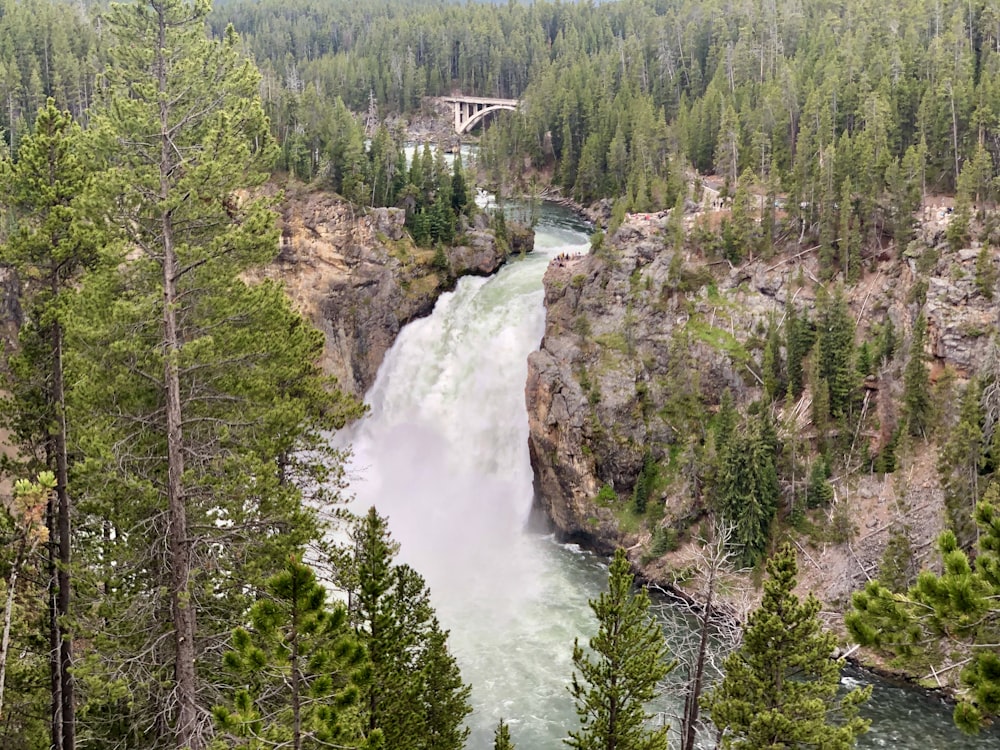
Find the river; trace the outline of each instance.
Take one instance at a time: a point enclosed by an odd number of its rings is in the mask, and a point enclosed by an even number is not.
[[[376,504],[401,546],[400,560],[414,566],[427,579],[440,620],[451,631],[449,643],[472,690],[469,750],[492,749],[493,729],[501,716],[510,724],[513,742],[522,750],[556,750],[578,723],[567,687],[572,675],[571,653],[575,637],[585,642],[596,629],[587,600],[598,595],[607,580],[604,561],[571,545],[559,545],[550,536],[530,530],[532,479],[527,446],[528,425],[524,401],[527,356],[538,346],[545,326],[541,279],[549,260],[559,253],[584,251],[588,245],[586,229],[569,211],[545,205],[537,227],[535,253],[509,263],[493,278],[462,278],[454,292],[443,295],[430,316],[407,325],[388,354],[367,397],[372,412],[343,435],[353,446],[351,490],[360,510]],[[1000,749],[1000,732],[969,739],[953,728],[949,707],[918,692],[875,681],[875,693],[865,711],[874,721],[859,748]],[[668,633],[679,633],[685,623],[667,613],[664,626]],[[867,675],[845,674],[844,683],[872,682]],[[666,701],[659,707],[670,722],[676,707]]]

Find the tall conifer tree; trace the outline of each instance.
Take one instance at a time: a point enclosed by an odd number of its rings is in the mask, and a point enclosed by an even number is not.
[[[120,238],[107,270],[88,279],[74,320],[76,403],[90,526],[84,538],[97,548],[94,591],[101,599],[101,619],[92,623],[89,716],[113,715],[116,721],[92,725],[95,736],[128,747],[202,749],[213,731],[207,709],[218,701],[214,678],[224,642],[245,613],[254,591],[295,552],[321,535],[316,514],[303,506],[297,480],[332,457],[309,452],[322,446],[321,429],[339,426],[351,407],[326,390],[316,365],[322,346],[320,334],[303,323],[276,284],[246,284],[244,274],[277,254],[275,217],[265,201],[245,195],[264,180],[273,152],[258,94],[258,73],[241,54],[239,40],[230,28],[221,42],[206,39],[207,1],[159,0],[112,6],[105,18],[116,40],[102,84],[102,101],[91,114],[95,148],[108,160],[91,198]]]
[[[797,569],[793,550],[787,544],[767,563],[768,576],[761,605],[749,618],[741,647],[725,660],[723,681],[705,698],[704,705],[721,733],[723,748],[727,750],[771,750],[819,747],[843,750],[854,746],[856,738],[867,729],[868,722],[856,716],[858,705],[869,698],[870,689],[855,689],[842,697],[838,696],[841,663],[831,658],[836,644],[835,635],[824,631],[818,618],[821,603],[811,595],[803,602],[794,594]]]
[[[750,566],[756,563],[765,549],[770,537],[771,527],[778,505],[780,491],[775,464],[775,446],[770,425],[762,418],[739,428],[720,451],[720,461],[716,485],[716,506],[733,528],[732,542],[738,549],[743,564]]]
[[[906,414],[909,434],[913,436],[924,436],[929,428],[931,414],[930,381],[929,375],[925,362],[924,346],[926,331],[926,318],[921,311],[914,324],[909,357],[904,373],[904,406]]]
[[[817,342],[818,372],[828,385],[830,417],[841,418],[848,414],[851,409],[859,380],[854,364],[854,322],[841,289],[837,289],[832,298],[825,295],[818,298]]]
[[[576,668],[570,688],[581,724],[580,730],[571,733],[565,743],[578,750],[666,750],[668,726],[652,727],[646,705],[656,697],[658,684],[674,667],[667,661],[668,652],[661,626],[649,613],[650,602],[645,590],[632,591],[633,577],[624,549],[618,548],[609,568],[608,591],[589,603],[598,623],[598,633],[589,641],[589,651],[574,641],[573,661]]]
[[[349,592],[351,613],[356,628],[371,660],[371,674],[362,689],[361,708],[367,736],[382,733],[387,748],[413,748],[417,750],[461,750],[469,734],[463,723],[471,708],[468,702],[469,687],[464,684],[454,658],[447,650],[447,631],[442,630],[429,601],[429,591],[422,577],[408,565],[398,565],[393,562],[399,546],[392,540],[386,520],[373,506],[353,528],[354,560],[342,583]]]
[[[86,220],[78,199],[89,183],[81,131],[68,112],[59,112],[51,98],[36,117],[34,132],[21,141],[16,162],[12,165],[5,186],[18,228],[3,249],[3,260],[15,268],[23,280],[22,303],[27,318],[19,333],[19,350],[10,360],[8,389],[11,396],[4,405],[4,418],[22,454],[34,459],[33,472],[44,466],[52,471],[57,481],[49,514],[51,557],[51,601],[50,646],[52,650],[52,745],[59,750],[72,750],[75,746],[75,694],[72,637],[68,631],[71,599],[71,513],[64,346],[68,301],[81,273],[96,261],[97,234]]]

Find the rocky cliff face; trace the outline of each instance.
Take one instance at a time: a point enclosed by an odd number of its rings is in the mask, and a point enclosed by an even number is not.
[[[680,544],[706,516],[692,454],[706,450],[707,421],[728,389],[739,409],[760,398],[763,353],[768,322],[781,320],[789,297],[799,310],[813,311],[819,285],[815,258],[793,252],[736,267],[667,248],[665,215],[632,217],[596,252],[551,264],[545,276],[546,331],[539,351],[531,355],[526,393],[530,427],[529,448],[536,479],[537,501],[560,535],[603,552],[622,544],[647,578],[671,584],[683,549],[674,556],[650,549],[658,527],[679,531]],[[913,321],[921,308],[929,321],[926,353],[933,379],[948,368],[960,381],[996,359],[997,312],[976,271],[978,247],[954,252],[941,243],[940,227],[926,226],[902,258],[888,252],[872,259],[860,282],[846,291],[851,311],[858,324],[858,343],[867,339],[875,327],[891,321],[900,340],[895,361],[866,382],[867,428],[856,435],[851,449],[856,456],[877,454],[901,418],[902,371]],[[919,561],[933,556],[933,541],[943,527],[944,514],[934,446],[916,443],[908,449],[902,468],[882,478],[869,469],[833,478],[836,497],[830,518],[840,511],[852,528],[846,541],[803,542],[802,580],[832,607],[847,607],[851,591],[876,574],[892,528],[906,522]],[[627,506],[647,453],[668,476],[657,513],[638,521]],[[807,444],[816,434],[810,418],[811,394],[807,391],[798,403],[774,406],[783,439],[795,437]]]
[[[509,249],[497,241],[483,221],[464,229],[457,244],[436,257],[434,251],[415,247],[404,229],[404,211],[388,208],[362,211],[325,192],[290,190],[281,207],[281,254],[265,273],[281,279],[297,307],[326,335],[324,369],[336,377],[342,388],[360,398],[373,383],[382,359],[404,324],[431,311],[439,294],[451,287],[460,275],[493,273],[505,260],[508,252],[530,251],[534,236],[529,232],[513,232]]]
[[[685,408],[684,401],[730,389],[746,391],[748,371],[723,348],[699,336],[704,317],[724,341],[739,324],[741,330],[780,306],[774,299],[762,295],[737,316],[734,308],[723,309],[716,296],[687,294],[682,271],[652,226],[629,222],[598,252],[551,264],[545,275],[546,330],[539,351],[530,355],[526,397],[530,423],[529,449],[537,480],[538,500],[561,534],[603,551],[626,542],[629,535],[618,521],[614,503],[594,499],[605,484],[620,494],[630,493],[649,447],[682,444],[686,439],[666,404]],[[680,496],[670,509],[676,518],[691,510]]]

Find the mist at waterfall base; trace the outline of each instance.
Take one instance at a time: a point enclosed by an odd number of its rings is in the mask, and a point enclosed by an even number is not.
[[[351,488],[359,512],[375,504],[400,544],[399,561],[409,563],[426,578],[439,619],[450,630],[449,645],[472,689],[469,750],[491,749],[494,729],[501,716],[510,724],[513,742],[522,750],[555,750],[579,723],[567,687],[573,674],[572,648],[575,637],[585,644],[597,627],[587,602],[606,586],[607,567],[603,560],[527,528],[532,502],[532,479],[527,447],[528,426],[524,398],[528,354],[538,347],[544,328],[541,278],[549,261],[560,253],[587,252],[586,227],[567,211],[547,205],[542,208],[534,254],[509,262],[494,278],[462,278],[454,292],[441,296],[432,315],[407,325],[388,354],[367,400],[372,412],[338,438],[352,445]],[[921,748],[1000,748],[1000,735],[967,739],[952,727],[949,708],[916,692],[878,683],[869,711],[874,727],[858,747]],[[668,637],[686,625],[673,616],[664,620]],[[657,706],[676,727],[675,706]],[[850,674],[845,682],[870,682],[868,675]]]

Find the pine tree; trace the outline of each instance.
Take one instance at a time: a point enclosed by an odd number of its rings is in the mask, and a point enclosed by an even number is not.
[[[864,341],[858,349],[857,353],[856,368],[859,375],[863,378],[874,375],[871,348],[868,341]]]
[[[957,421],[940,450],[938,468],[944,494],[949,523],[963,549],[971,549],[975,541],[976,532],[974,520],[975,508],[982,495],[982,487],[988,485],[987,478],[981,476],[984,470],[985,454],[982,426],[981,389],[977,380],[972,378],[966,387],[962,397]]]
[[[656,483],[658,471],[658,466],[652,455],[651,451],[647,450],[643,459],[643,463],[633,488],[632,502],[634,511],[640,515],[645,514],[648,501]]]
[[[896,337],[895,328],[891,318],[886,317],[881,327],[878,338],[877,366],[882,366],[891,362],[896,352]]]
[[[515,744],[511,741],[509,727],[501,717],[494,732],[494,739],[493,750],[515,750]]]
[[[839,288],[831,299],[823,295],[816,301],[819,308],[817,327],[817,351],[820,377],[827,382],[829,393],[829,414],[836,419],[846,415],[851,408],[858,383],[854,361],[854,322],[842,292]]]
[[[777,325],[772,320],[769,326],[762,362],[764,393],[769,401],[773,401],[784,395],[786,388],[783,377],[781,358],[781,343]]]
[[[419,157],[420,161],[420,174],[422,177],[422,182],[418,183],[411,178],[411,180],[417,189],[421,191],[423,206],[431,206],[438,184],[437,174],[435,167],[434,155],[429,142],[425,142]],[[416,163],[418,157],[415,151],[414,156],[414,163]]]
[[[768,578],[765,582],[763,600],[747,621],[742,646],[725,660],[723,681],[705,698],[704,705],[721,734],[723,748],[729,750],[778,750],[782,748],[821,747],[835,749],[853,747],[858,736],[867,730],[868,722],[856,716],[858,706],[870,696],[870,688],[852,690],[842,698],[838,696],[842,663],[830,658],[836,646],[836,636],[823,630],[819,619],[820,603],[811,593],[803,603],[793,592],[796,584],[797,567],[793,549],[786,544],[767,564]]]
[[[731,219],[723,228],[722,232],[726,258],[733,263],[738,263],[753,255],[757,242],[756,206],[750,190],[756,180],[753,173],[748,170],[741,175],[737,184],[732,206]]]
[[[432,616],[427,627],[417,667],[420,681],[419,708],[422,715],[422,740],[410,746],[426,750],[462,750],[469,735],[469,729],[464,726],[464,718],[471,710],[469,702],[470,687],[464,684],[458,665],[447,649],[448,631],[442,630],[436,618]]]
[[[945,531],[937,541],[943,564],[941,575],[924,570],[906,594],[896,594],[876,580],[853,596],[853,608],[845,618],[849,632],[861,644],[922,664],[948,659],[953,663],[968,660],[960,675],[962,686],[954,713],[955,724],[965,732],[976,733],[1000,713],[1000,659],[995,648],[997,630],[1000,625],[1000,515],[1000,485],[993,483],[977,506],[975,519],[979,533],[977,554],[973,564],[960,548],[953,531]],[[948,653],[942,653],[935,646],[946,638]]]
[[[890,200],[893,236],[898,253],[904,251],[913,237],[914,213],[920,205],[923,189],[922,179],[926,162],[926,143],[921,136],[920,144],[908,147],[897,169],[895,163],[886,171],[886,182],[891,194]]]
[[[853,200],[853,193],[850,176],[843,181],[840,204],[840,226],[839,233],[840,261],[846,283],[855,283],[861,276],[861,239],[854,219]]]
[[[720,465],[716,483],[716,506],[728,523],[733,525],[732,543],[740,552],[740,559],[744,565],[752,566],[764,551],[770,537],[771,525],[777,510],[780,490],[776,473],[774,445],[766,433],[763,422],[757,421],[736,431],[724,448],[720,450]]]
[[[56,491],[49,532],[54,543],[52,559],[52,600],[56,602],[50,625],[58,654],[52,661],[53,706],[59,706],[53,717],[53,746],[65,750],[75,749],[75,684],[71,670],[73,663],[72,637],[68,630],[71,599],[72,532],[65,374],[65,321],[71,296],[82,272],[97,261],[97,234],[90,226],[79,199],[87,184],[88,166],[83,156],[82,132],[67,112],[59,112],[51,97],[36,119],[34,132],[21,141],[17,161],[12,167],[5,187],[19,227],[3,249],[3,260],[16,268],[23,282],[21,304],[27,320],[18,332],[19,350],[10,360],[8,391],[12,395],[4,406],[4,419],[23,455],[33,457],[32,472],[45,466],[56,475]]]
[[[461,152],[455,154],[451,184],[451,206],[453,211],[456,216],[460,214],[465,213],[469,205],[469,191],[466,181],[462,161]]]
[[[738,418],[731,391],[727,389],[723,392],[720,402],[719,410],[716,417],[714,428],[716,447],[720,453],[725,449],[737,428]]]
[[[922,312],[915,321],[911,340],[910,355],[904,373],[904,393],[903,398],[907,421],[908,431],[911,436],[924,436],[929,428],[931,415],[930,383],[929,376],[924,360],[924,342],[926,330],[926,320]]]
[[[787,376],[788,380],[788,389],[794,398],[799,398],[804,388],[804,379],[803,361],[812,348],[814,341],[814,336],[809,319],[805,316],[800,317],[790,299],[786,306],[785,339]]]
[[[982,202],[990,197],[993,167],[989,151],[980,143],[973,156],[963,164],[957,182],[954,210],[946,230],[946,236],[952,249],[957,250],[966,246],[969,240],[970,223],[975,210],[982,207]]]
[[[824,454],[828,448],[828,437],[830,421],[830,403],[829,382],[819,375],[819,367],[818,362],[814,360],[810,367],[810,380],[812,384],[812,394],[811,419],[816,431],[817,447]]]
[[[439,193],[430,211],[430,239],[434,242],[439,243],[450,244],[454,238],[455,222],[455,216],[450,206],[450,201],[446,200],[443,193]]]
[[[667,227],[665,233],[665,240],[666,246],[675,252],[674,258],[676,263],[682,263],[683,255],[679,252],[683,249],[685,236],[684,225],[684,214],[686,206],[686,196],[683,192],[679,192],[676,200],[670,212]]]
[[[837,239],[837,212],[835,208],[836,196],[834,182],[834,166],[836,161],[834,144],[829,144],[821,156],[822,167],[820,176],[818,216],[819,226],[819,274],[822,279],[832,279],[836,272],[837,251],[834,244]]]
[[[446,648],[447,632],[441,630],[429,601],[429,592],[422,577],[409,566],[393,564],[399,546],[392,540],[386,520],[372,507],[355,525],[352,532],[354,551],[353,563],[343,583],[350,593],[351,615],[357,631],[369,654],[372,672],[362,688],[361,708],[366,737],[370,738],[377,732],[383,735],[386,748],[406,747],[418,750],[461,750],[469,733],[462,725],[471,708],[468,703],[469,689],[462,681],[456,662]]]
[[[896,522],[890,529],[888,539],[880,562],[878,579],[879,583],[895,593],[905,592],[912,584],[916,576],[917,561],[911,538],[911,529],[909,525]]]
[[[975,285],[980,294],[987,300],[992,301],[993,299],[998,278],[998,274],[993,261],[993,251],[989,245],[984,244],[977,255],[975,267]]]
[[[349,626],[346,608],[341,603],[332,607],[326,603],[326,591],[309,567],[294,559],[267,581],[263,595],[249,612],[250,629],[238,628],[233,635],[233,649],[225,655],[226,668],[236,675],[239,687],[234,694],[231,708],[221,704],[212,711],[224,732],[249,743],[250,747],[264,748],[287,742],[293,750],[328,747],[332,744],[353,747],[360,743],[360,724],[355,710],[366,661],[365,651]]]
[[[379,206],[392,205],[396,198],[393,194],[394,173],[398,163],[396,146],[386,126],[382,123],[376,131],[368,150],[368,157],[367,182],[371,187],[371,194],[365,197],[370,206]]]
[[[449,168],[447,161],[446,162],[444,151],[440,149],[436,149],[434,153],[434,187],[436,200],[441,201],[452,222],[455,220],[455,213],[452,208],[452,173],[453,169]]]
[[[608,591],[589,603],[598,621],[598,633],[589,641],[589,651],[574,641],[573,661],[576,668],[570,688],[581,724],[580,730],[569,734],[566,744],[578,750],[666,750],[668,726],[650,727],[646,705],[655,698],[658,684],[675,665],[667,662],[668,653],[662,629],[649,612],[650,601],[645,591],[632,592],[633,578],[624,549],[618,548],[609,568]]]
[[[331,117],[335,135],[330,142],[327,155],[329,159],[328,176],[331,188],[342,195],[345,199],[362,205],[367,199],[364,183],[367,161],[364,146],[364,131],[361,125],[339,97],[335,97],[332,106],[333,111]]]
[[[239,40],[230,28],[220,41],[206,39],[207,2],[165,1],[113,6],[105,18],[115,40],[99,103],[90,115],[94,149],[107,161],[88,199],[119,239],[106,247],[112,262],[86,280],[72,319],[75,388],[70,409],[78,421],[78,450],[88,458],[81,466],[87,542],[94,550],[92,592],[100,592],[101,610],[87,608],[93,654],[85,669],[90,685],[102,688],[89,696],[89,716],[112,712],[120,725],[103,722],[89,728],[93,732],[124,733],[133,747],[202,749],[209,738],[206,710],[219,701],[214,678],[221,652],[216,647],[244,617],[255,590],[293,554],[322,534],[317,513],[303,503],[298,481],[316,487],[335,486],[340,457],[326,452],[323,429],[333,429],[357,411],[329,390],[317,366],[323,338],[292,310],[283,290],[274,283],[247,284],[244,273],[271,260],[277,252],[276,218],[265,200],[239,195],[263,182],[273,153],[259,97],[259,74],[242,55]]]
[[[18,479],[9,498],[0,509],[0,563],[2,590],[0,636],[0,712],[6,725],[0,731],[3,746],[12,748],[50,746],[39,735],[37,721],[44,713],[44,708],[39,705],[38,696],[44,665],[35,655],[41,649],[22,633],[16,632],[22,628],[30,633],[39,618],[32,617],[32,612],[45,611],[36,604],[41,597],[40,586],[32,587],[32,578],[36,578],[37,550],[48,541],[48,526],[45,521],[46,511],[56,487],[56,476],[48,470],[39,473],[36,481]],[[52,726],[56,747],[62,738],[57,721]],[[34,589],[31,596],[24,596],[27,589]],[[28,711],[40,709],[33,717]],[[27,746],[29,739],[35,742]]]
[[[833,488],[827,480],[828,473],[826,461],[820,456],[813,464],[810,473],[809,483],[807,489],[807,505],[811,508],[821,507],[829,505],[834,496]]]

